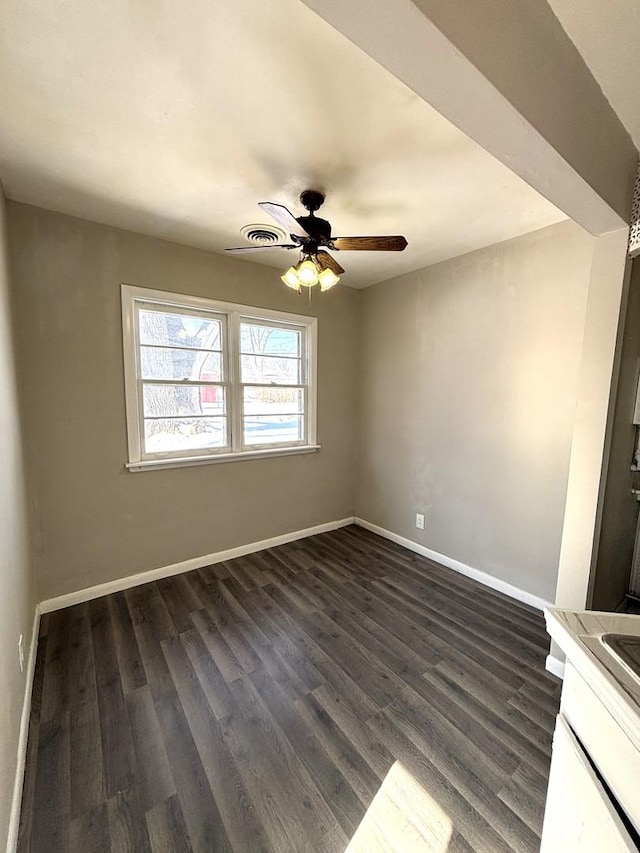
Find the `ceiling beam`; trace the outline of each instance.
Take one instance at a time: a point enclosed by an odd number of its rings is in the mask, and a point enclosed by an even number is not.
[[[460,5],[443,0],[369,0],[365,8],[360,0],[303,0],[313,10],[560,209],[592,234],[599,235],[625,226],[629,222],[630,204],[638,153],[629,136],[545,0],[475,0],[460,11]]]

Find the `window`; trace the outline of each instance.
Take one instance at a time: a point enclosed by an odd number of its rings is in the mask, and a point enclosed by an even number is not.
[[[129,459],[127,467],[132,470],[225,461],[262,456],[316,451],[315,394],[316,319],[205,299],[122,285],[124,360]]]

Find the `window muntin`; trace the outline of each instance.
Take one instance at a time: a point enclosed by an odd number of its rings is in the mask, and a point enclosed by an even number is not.
[[[123,312],[130,467],[143,462],[223,458],[306,447],[315,448],[315,339],[316,319],[155,291],[123,285]]]

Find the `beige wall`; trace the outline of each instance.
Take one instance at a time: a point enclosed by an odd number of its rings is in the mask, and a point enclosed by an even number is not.
[[[25,663],[28,655],[34,615],[35,595],[29,560],[26,503],[16,379],[15,379],[5,222],[5,201],[0,188],[0,434],[3,440],[0,461],[0,734],[0,850],[6,847],[18,747],[19,727],[25,688],[25,674],[20,673],[18,657],[18,636],[23,633],[25,645]]]
[[[619,376],[617,386],[609,464],[606,481],[601,531],[595,571],[591,606],[597,610],[613,610],[620,604],[628,589],[638,515],[638,503],[630,489],[640,487],[640,475],[632,473],[630,469],[635,449],[637,428],[632,424],[640,363],[640,263],[636,262],[632,272],[625,320]]]
[[[38,526],[36,549],[39,599],[45,598],[354,514],[355,398],[359,292],[341,287],[310,302],[283,287],[275,270],[14,203],[10,204],[10,235],[16,294],[19,363]],[[318,438],[323,449],[316,454],[138,473],[127,473],[120,296],[120,282],[319,316]]]
[[[534,594],[554,600],[589,281],[593,239],[574,224],[568,222],[363,290],[362,323],[362,353],[366,367],[362,377],[361,448],[357,514],[365,519]],[[415,530],[415,512],[427,513],[425,532]]]

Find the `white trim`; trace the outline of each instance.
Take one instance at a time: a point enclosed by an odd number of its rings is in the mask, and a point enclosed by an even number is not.
[[[322,445],[303,445],[291,447],[284,447],[220,454],[214,456],[177,458],[165,460],[161,459],[126,463],[126,468],[133,472],[210,464],[214,464],[251,459],[298,455],[313,453],[320,449]]]
[[[132,299],[153,302],[170,307],[180,305],[197,309],[206,313],[223,313],[238,312],[244,317],[254,320],[270,319],[276,322],[283,322],[295,325],[306,325],[317,318],[306,315],[300,315],[277,310],[216,300],[205,297],[199,297],[188,294],[181,294],[168,291],[150,289],[122,283],[120,288]]]
[[[318,534],[334,530],[354,523],[354,517],[347,517],[342,519],[287,533],[267,539],[202,556],[193,558],[177,563],[142,572],[45,600],[39,603],[39,613],[46,613],[67,607],[150,582],[214,564]]]
[[[32,692],[34,679],[41,610],[36,603],[26,670],[24,674],[25,678],[24,695],[20,723],[16,766],[8,832],[7,853],[14,853],[17,847],[22,796],[24,781]]]
[[[249,459],[266,455],[286,455],[283,451],[303,453],[317,451],[317,317],[301,315],[139,287],[123,283],[121,287],[125,406],[127,431],[128,459],[124,466],[130,471],[141,471],[156,468],[170,468]],[[172,310],[178,313],[198,314],[216,319],[222,323],[222,357],[224,367],[222,381],[204,383],[224,386],[227,405],[224,417],[227,429],[227,445],[220,448],[202,449],[195,453],[191,450],[149,453],[144,452],[144,422],[142,410],[142,387],[137,312],[141,305],[157,306],[158,310]],[[296,442],[265,443],[245,446],[243,434],[243,386],[240,381],[240,326],[241,322],[262,323],[272,327],[296,329],[302,337],[303,351],[300,355],[304,382],[305,405],[303,415],[304,439]]]
[[[545,661],[545,669],[560,679],[564,679],[565,667],[565,662],[556,657],[551,654],[548,654]]]
[[[365,520],[357,517],[353,520],[356,524],[450,569],[477,581],[482,584],[541,611],[553,604],[540,597],[519,588],[507,582],[426,547]]]

